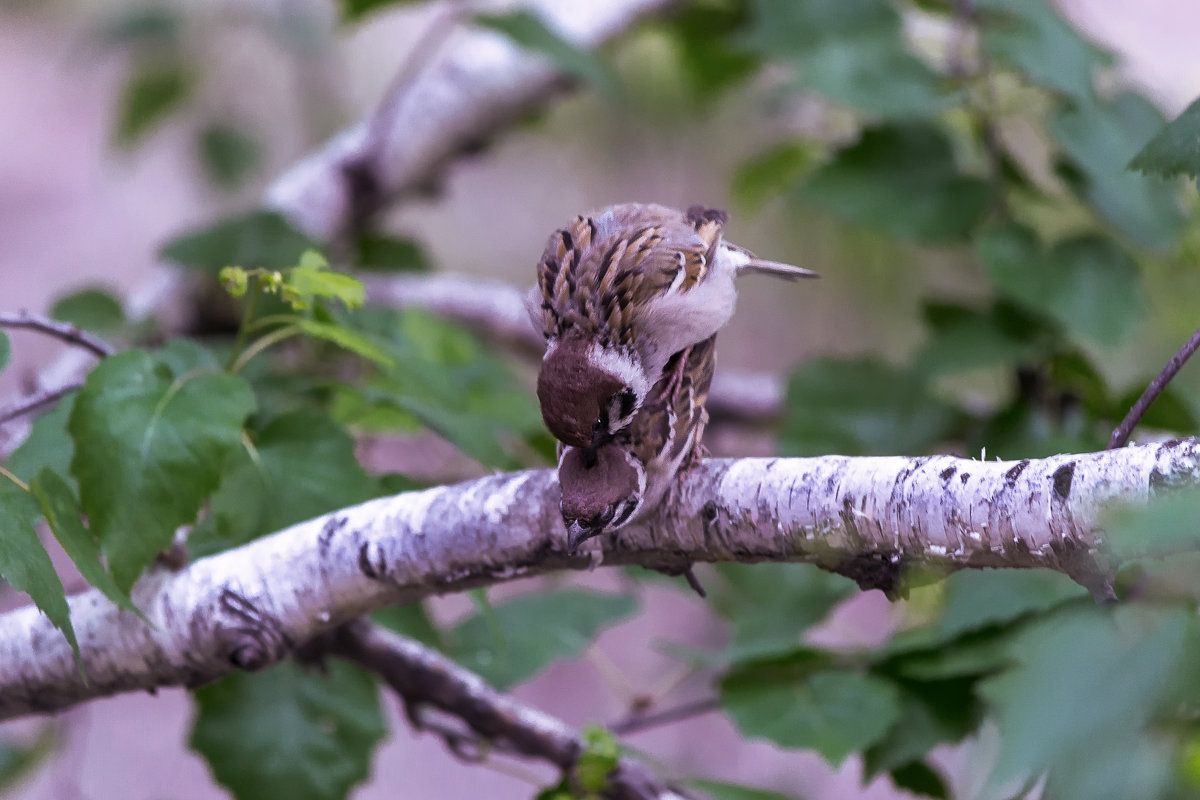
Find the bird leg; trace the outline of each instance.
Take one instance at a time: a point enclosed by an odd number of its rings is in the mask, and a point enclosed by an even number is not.
[[[668,402],[673,398],[675,393],[681,386],[687,361],[693,348],[689,346],[673,355],[668,364],[673,362],[674,366],[668,366],[664,376],[666,382],[659,394],[658,402]]]

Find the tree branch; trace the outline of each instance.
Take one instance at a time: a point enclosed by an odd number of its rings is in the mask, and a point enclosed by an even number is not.
[[[541,358],[546,343],[532,326],[521,289],[499,280],[453,273],[437,273],[426,275],[362,275],[371,302],[402,308],[420,308],[470,327],[487,340],[499,342],[529,356]],[[759,424],[776,419],[782,411],[784,392],[782,381],[771,375],[717,370],[706,405],[713,420],[729,420]]]
[[[335,630],[315,643],[320,651],[349,659],[380,676],[403,699],[409,719],[418,730],[428,726],[420,720],[419,707],[431,706],[464,722],[475,736],[508,753],[545,760],[565,772],[572,770],[585,747],[581,738],[562,721],[491,688],[480,677],[418,643],[358,620]],[[609,777],[609,788],[605,796],[620,800],[647,800],[680,797],[644,767],[628,759],[621,759],[616,770]],[[451,748],[461,747],[458,731],[445,733]]]
[[[1161,371],[1147,387],[1121,422],[1114,430],[1106,449],[1114,449],[1124,446],[1132,432],[1149,408],[1200,346],[1200,330],[1197,330],[1172,358],[1168,362]]]
[[[0,425],[31,412],[42,406],[60,399],[67,394],[80,389],[83,385],[82,381],[73,381],[59,386],[37,391],[15,400],[9,405],[0,409]]]
[[[90,351],[99,357],[103,358],[115,352],[113,347],[98,337],[80,329],[75,325],[63,322],[41,315],[31,313],[25,310],[13,313],[0,312],[0,328],[25,329],[37,331]]]
[[[151,624],[115,607],[94,590],[69,598],[87,680],[81,680],[68,643],[34,607],[0,615],[0,718],[67,707],[81,701],[125,691],[205,682],[236,668],[259,669],[284,657],[299,643],[380,607],[566,568],[583,570],[595,564],[590,554],[568,552],[554,471],[536,470],[501,475],[376,500],[318,518],[196,563],[179,572],[152,571],[134,587],[134,599]],[[919,457],[709,460],[701,465],[678,487],[673,505],[597,544],[604,564],[677,569],[696,561],[806,561],[852,577],[862,586],[894,591],[902,567],[924,566],[940,571],[985,567],[1046,568],[1065,572],[1100,596],[1108,595],[1110,567],[1101,553],[1106,513],[1115,505],[1146,502],[1157,487],[1200,484],[1200,439],[1183,439],[1157,445],[1017,462],[982,462],[948,456]]]
[[[325,241],[335,241],[373,211],[404,196],[429,189],[441,177],[447,165],[465,153],[475,152],[496,133],[562,91],[570,83],[544,57],[525,51],[495,33],[463,29],[452,38],[452,46],[410,82],[395,103],[385,100],[392,112],[391,119],[378,114],[345,131],[282,176],[267,193],[268,203],[312,236]],[[580,46],[592,48],[625,30],[640,17],[669,9],[677,0],[616,0],[604,3],[547,4],[541,9],[564,36]]]
[[[459,157],[470,154],[531,111],[550,102],[570,83],[541,56],[521,49],[496,33],[461,30],[446,43],[443,54],[408,82],[408,59],[395,86],[367,118],[336,136],[275,180],[265,193],[264,201],[316,240],[332,241],[343,237],[372,209],[430,189]],[[603,3],[547,3],[542,10],[568,38],[582,46],[596,46],[622,33],[644,16],[669,11],[679,0],[613,0]],[[131,316],[162,316],[167,311],[188,304],[193,285],[189,275],[175,271],[162,271],[135,292],[130,304]],[[6,405],[15,406],[26,396],[81,380],[92,365],[68,351],[39,373],[36,387]],[[14,450],[28,434],[28,427],[14,424],[0,432],[0,457]],[[425,42],[440,43],[440,27]]]

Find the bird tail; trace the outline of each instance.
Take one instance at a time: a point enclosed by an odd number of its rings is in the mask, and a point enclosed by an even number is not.
[[[790,280],[805,278],[820,278],[819,273],[803,268],[779,262],[766,260],[751,256],[744,266],[738,271],[759,272]]]

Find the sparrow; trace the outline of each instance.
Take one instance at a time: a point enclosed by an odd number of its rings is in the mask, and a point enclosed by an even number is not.
[[[670,373],[660,379],[630,423],[599,447],[562,446],[557,471],[562,495],[560,509],[568,534],[568,546],[572,551],[589,538],[620,529],[659,505],[677,478],[700,462],[703,453],[701,440],[708,417],[705,404],[715,365],[715,335],[674,355],[667,370],[680,376],[676,381]]]
[[[807,269],[761,259],[722,238],[727,213],[695,205],[684,212],[660,205],[631,203],[611,206],[588,216],[580,216],[551,235],[537,268],[537,282],[527,299],[532,317],[547,343],[536,386],[544,422],[558,441],[575,448],[598,448],[631,423],[674,355],[713,336],[732,316],[736,298],[735,277],[745,272],[760,272],[791,279],[817,276]],[[680,382],[690,359],[679,359],[668,390]]]

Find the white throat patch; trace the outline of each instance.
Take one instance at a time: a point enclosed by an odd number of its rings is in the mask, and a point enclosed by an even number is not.
[[[645,398],[650,388],[650,384],[644,371],[634,356],[619,352],[611,348],[604,348],[597,344],[588,349],[588,361],[594,366],[605,371],[619,379],[634,392],[640,401]]]

